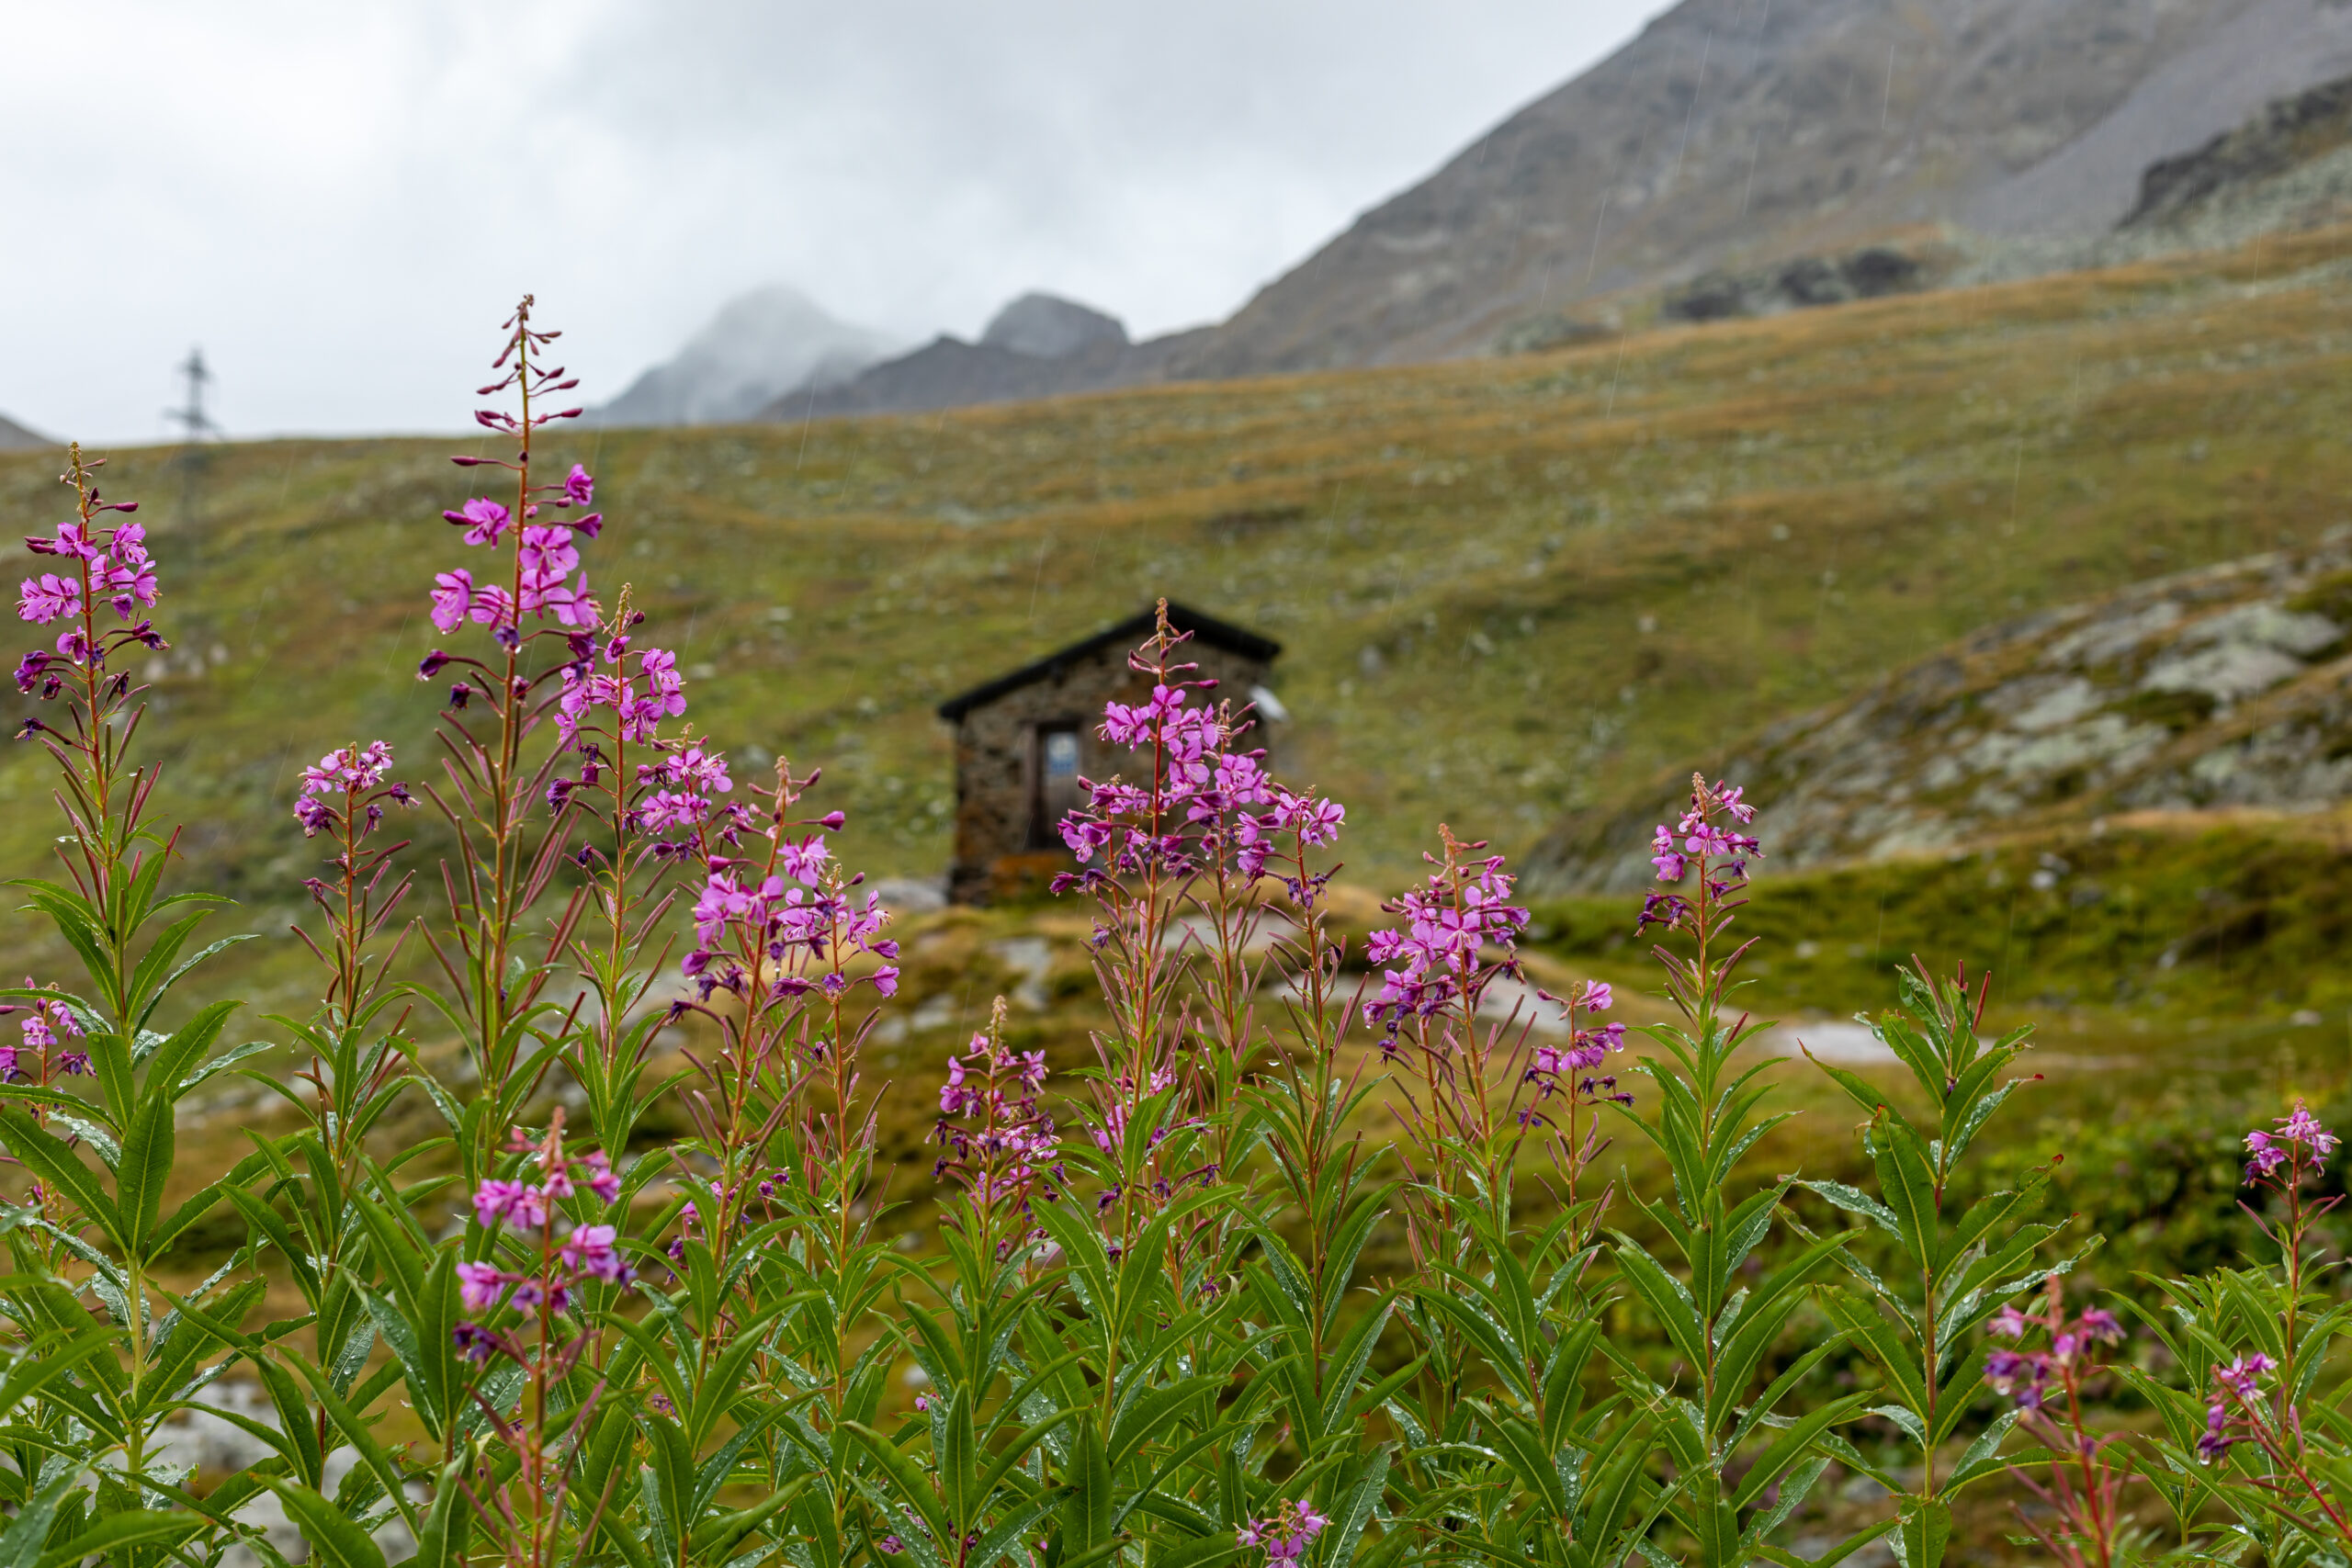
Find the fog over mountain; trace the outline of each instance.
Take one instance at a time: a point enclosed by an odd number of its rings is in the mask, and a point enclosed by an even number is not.
[[[659,425],[727,423],[747,419],[781,395],[847,380],[890,352],[894,344],[880,332],[839,321],[795,288],[778,284],[733,299],[672,358],[642,373],[621,396],[594,412],[593,422],[620,425]]]

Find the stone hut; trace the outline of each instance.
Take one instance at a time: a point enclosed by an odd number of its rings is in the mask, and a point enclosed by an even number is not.
[[[1081,802],[1078,777],[1106,778],[1135,766],[1127,751],[1107,746],[1095,733],[1106,701],[1139,702],[1148,695],[1148,682],[1127,668],[1127,655],[1153,632],[1156,611],[1148,609],[951,699],[937,710],[956,729],[956,823],[947,896],[956,903],[982,902],[1037,888],[1073,863],[1056,829],[1064,812]],[[1195,678],[1214,678],[1219,699],[1257,700],[1261,722],[1285,716],[1264,685],[1280,644],[1171,601],[1167,607],[1170,625],[1192,635],[1179,657],[1198,666]]]

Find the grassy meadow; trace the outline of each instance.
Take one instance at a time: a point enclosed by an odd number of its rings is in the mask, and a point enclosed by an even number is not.
[[[1524,357],[1123,393],[943,414],[705,430],[582,432],[558,444],[597,473],[607,531],[584,552],[606,602],[626,582],[689,673],[693,715],[740,761],[824,764],[822,803],[850,811],[843,854],[876,874],[935,874],[948,853],[953,783],[939,700],[1167,593],[1281,638],[1282,767],[1349,804],[1348,872],[1359,923],[1416,868],[1439,820],[1519,854],[1571,811],[1673,798],[1675,766],[1989,623],[2190,566],[2312,537],[2348,516],[2352,233],[2325,232],[2213,256],[1694,328]],[[1892,964],[1914,952],[1998,968],[1997,1020],[2042,1019],[2053,1055],[2043,1146],[2138,1106],[2209,1155],[2219,1122],[2295,1085],[2335,1093],[2351,1054],[2340,934],[2352,872],[2338,823],[2143,823],[1917,862],[1759,879],[1754,1006],[1801,1023],[1893,1001]],[[222,962],[253,1012],[308,1010],[313,980],[286,929],[313,861],[288,812],[298,767],[336,743],[389,737],[409,778],[427,776],[436,691],[416,683],[430,576],[466,554],[438,513],[469,492],[448,453],[493,449],[472,440],[300,440],[113,453],[109,493],[144,500],[166,586],[144,743],[168,758],[167,814],[187,823],[185,880],[241,900],[232,920],[267,935]],[[873,1069],[905,1085],[888,1136],[910,1195],[928,1191],[924,1109],[942,1066],[997,989],[1029,988],[1020,1039],[1075,1066],[1095,1016],[1076,910],[950,911],[911,923],[907,984],[876,1039]],[[1544,889],[1538,962],[1654,990],[1627,904]],[[42,760],[22,746],[0,768],[0,866],[33,874],[53,830]],[[61,513],[52,456],[0,458],[0,510],[11,533],[44,531]],[[10,964],[45,975],[56,955],[21,922],[0,938]],[[1818,1127],[1774,1136],[1755,1158],[1822,1160]],[[259,1106],[213,1113],[225,1157]],[[420,812],[418,864],[440,848]]]
[[[1294,716],[1286,765],[1350,803],[1355,870],[1377,880],[1408,870],[1438,821],[1522,849],[1566,811],[1657,793],[1660,773],[1724,738],[1821,702],[1975,626],[2143,578],[2312,536],[2346,517],[2352,306],[2341,286],[2352,236],[2330,231],[2249,252],[1646,334],[1552,355],[1231,384],[1178,386],[945,414],[707,430],[586,433],[561,446],[596,469],[610,528],[588,551],[592,582],[608,598],[626,581],[691,671],[693,712],[732,750],[823,762],[852,819],[847,852],[879,874],[931,874],[945,861],[952,780],[938,700],[1168,592],[1283,640],[1276,685]],[[447,453],[486,448],[463,440],[281,441],[214,447],[193,471],[169,448],[115,453],[111,492],[146,501],[167,592],[158,616],[177,647],[157,664],[150,742],[170,754],[202,878],[251,901],[282,899],[304,860],[286,815],[295,764],[352,736],[385,735],[420,769],[435,702],[411,677],[435,635],[424,613],[431,573],[467,554],[438,513],[468,491]],[[12,533],[45,527],[59,510],[52,456],[0,460],[0,513]],[[0,863],[39,858],[39,764],[22,754],[0,773]]]

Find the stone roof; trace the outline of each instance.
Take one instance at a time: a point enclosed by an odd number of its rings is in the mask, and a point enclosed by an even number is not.
[[[1113,644],[1133,645],[1141,641],[1156,626],[1156,606],[1107,626],[1091,636],[947,700],[937,709],[943,720],[959,721],[966,713],[1030,683],[1059,674],[1070,663],[1094,654]],[[1170,625],[1201,642],[1260,660],[1271,660],[1282,651],[1280,643],[1170,600],[1167,605]]]

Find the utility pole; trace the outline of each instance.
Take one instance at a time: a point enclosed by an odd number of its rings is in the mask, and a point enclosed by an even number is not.
[[[204,410],[204,390],[213,378],[205,362],[200,346],[192,347],[187,360],[175,368],[175,373],[186,379],[186,400],[183,406],[164,411],[164,418],[181,426],[185,447],[180,458],[183,484],[180,513],[183,520],[192,525],[201,522],[200,478],[209,460],[203,444],[224,434]]]

